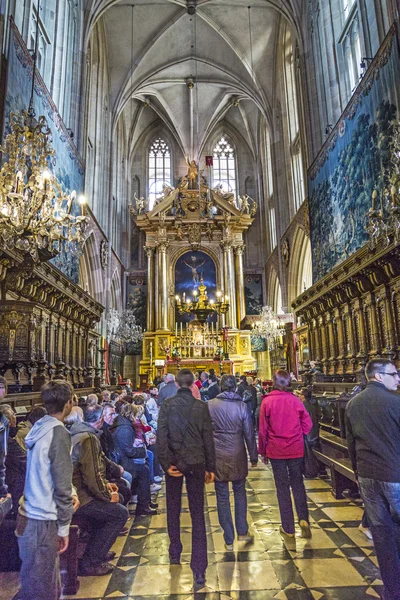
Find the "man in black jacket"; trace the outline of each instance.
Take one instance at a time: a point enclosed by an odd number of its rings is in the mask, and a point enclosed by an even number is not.
[[[215,454],[212,424],[207,404],[195,399],[190,390],[194,380],[192,372],[188,369],[182,369],[177,376],[178,389],[176,395],[165,400],[161,406],[158,422],[157,441],[159,461],[166,474],[167,522],[170,541],[169,553],[171,564],[179,564],[182,547],[180,539],[180,518],[183,478],[185,478],[192,524],[192,546],[191,567],[194,574],[195,585],[204,585],[207,565],[207,547],[204,511],[204,483],[214,481],[215,463]]]
[[[365,389],[348,402],[346,410],[346,425],[349,453],[364,502],[385,589],[385,600],[400,600],[400,554],[398,541],[400,534],[399,526],[400,520],[400,399],[396,392],[400,379],[395,364],[385,359],[377,359],[369,362],[365,370],[368,383]]]

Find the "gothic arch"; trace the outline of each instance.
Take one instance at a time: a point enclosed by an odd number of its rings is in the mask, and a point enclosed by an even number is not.
[[[296,297],[300,295],[303,291],[312,285],[312,276],[311,247],[310,240],[302,228],[298,227],[294,235],[292,247],[290,251],[289,273],[288,280],[288,309],[290,310],[292,304]]]
[[[114,272],[111,280],[110,291],[110,307],[120,312],[124,309],[124,303],[122,297],[121,279],[120,278],[119,270],[116,268]]]
[[[272,308],[275,313],[283,313],[282,303],[283,305],[282,296],[282,292],[278,274],[273,266],[270,271],[268,283],[268,303]]]
[[[103,275],[99,255],[99,249],[93,233],[91,233],[87,239],[83,247],[83,253],[80,260],[80,264],[79,285],[84,289],[95,299],[100,302],[102,301],[103,287]]]

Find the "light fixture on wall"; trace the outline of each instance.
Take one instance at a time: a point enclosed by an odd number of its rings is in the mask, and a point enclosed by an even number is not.
[[[41,116],[37,119],[33,108],[34,88],[37,56],[40,2],[37,9],[38,15],[33,66],[31,95],[28,111],[23,110],[18,114],[10,113],[10,132],[7,136],[4,145],[0,148],[6,158],[0,170],[0,248],[11,251],[15,249],[31,257],[34,262],[45,261],[57,255],[62,249],[64,243],[68,243],[69,251],[77,251],[86,239],[88,217],[84,216],[85,197],[80,197],[81,215],[73,215],[71,211],[76,195],[74,190],[68,197],[63,191],[55,176],[49,171],[48,166],[56,153],[51,146],[51,133],[45,117]]]
[[[176,307],[180,315],[191,314],[196,314],[196,318],[200,323],[204,323],[208,317],[214,314],[221,315],[226,314],[229,308],[229,300],[228,296],[224,296],[219,290],[216,294],[217,300],[208,297],[206,286],[204,285],[204,281],[201,277],[199,287],[193,291],[193,297],[183,295],[182,297],[176,295]]]
[[[251,338],[256,339],[263,338],[268,342],[273,339],[284,335],[285,331],[280,325],[279,318],[270,306],[263,306],[260,315],[260,320],[252,324]]]

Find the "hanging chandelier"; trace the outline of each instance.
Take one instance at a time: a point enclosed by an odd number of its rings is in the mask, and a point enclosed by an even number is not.
[[[124,310],[120,313],[115,309],[109,309],[107,316],[107,329],[110,337],[120,341],[123,343],[133,343],[135,344],[142,340],[144,336],[143,331],[141,326],[137,324],[133,309],[128,309]]]
[[[203,278],[201,278],[199,287],[193,291],[193,297],[186,297],[185,292],[181,298],[178,294],[176,297],[176,307],[180,315],[196,313],[197,320],[201,323],[204,323],[208,317],[214,314],[223,315],[221,314],[226,314],[229,308],[229,300],[228,296],[224,296],[219,290],[216,294],[217,298],[217,301],[208,297],[206,287]]]
[[[263,338],[268,342],[270,340],[284,335],[285,331],[280,325],[279,318],[270,306],[263,306],[260,315],[260,320],[252,324],[252,328],[251,337],[255,339]]]
[[[51,132],[44,116],[36,117],[33,106],[35,79],[36,75],[39,26],[40,0],[38,0],[35,45],[32,75],[31,94],[28,110],[10,114],[10,132],[0,150],[5,156],[6,160],[0,170],[0,247],[7,251],[16,249],[29,256],[36,263],[55,257],[67,245],[68,251],[77,252],[84,242],[89,219],[84,214],[85,197],[80,196],[81,215],[74,215],[71,210],[76,196],[75,190],[69,195],[65,195],[55,176],[47,169],[56,153],[51,145]]]
[[[68,243],[70,251],[77,251],[86,239],[86,232],[89,219],[84,214],[84,197],[80,198],[81,214],[77,216],[71,214],[72,205],[76,197],[75,190],[68,196],[64,194],[57,180],[47,167],[48,161],[55,153],[50,144],[51,134],[44,116],[36,120],[33,110],[16,114],[11,112],[10,119],[11,132],[7,137],[1,150],[8,158],[0,170],[0,247],[6,250],[16,249],[30,256],[34,262],[45,261],[57,255],[61,250],[64,243]]]

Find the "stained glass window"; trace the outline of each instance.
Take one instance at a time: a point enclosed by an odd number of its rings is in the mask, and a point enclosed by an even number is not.
[[[166,142],[162,138],[158,138],[150,145],[149,156],[149,208],[152,208],[157,197],[161,196],[163,189],[163,185],[171,185],[171,155],[170,150]]]
[[[213,183],[215,187],[221,184],[223,192],[232,192],[236,198],[236,163],[235,150],[224,135],[222,137],[213,149]]]

